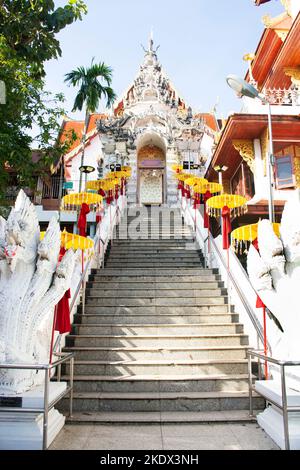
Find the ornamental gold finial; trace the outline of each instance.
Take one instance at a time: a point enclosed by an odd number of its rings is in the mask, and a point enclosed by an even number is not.
[[[252,69],[252,62],[255,58],[255,54],[251,53],[247,53],[243,55],[243,60],[248,63],[248,67],[250,79],[250,83],[256,86],[257,84],[253,76]]]

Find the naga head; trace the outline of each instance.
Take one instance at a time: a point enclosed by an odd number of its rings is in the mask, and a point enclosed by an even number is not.
[[[39,226],[37,216],[33,205],[22,189],[19,193],[15,203],[15,207],[12,209],[7,221],[5,229],[4,252],[4,256],[10,268],[11,272],[15,270],[18,260],[23,259],[24,261],[33,260],[36,255],[36,249],[39,238]]]

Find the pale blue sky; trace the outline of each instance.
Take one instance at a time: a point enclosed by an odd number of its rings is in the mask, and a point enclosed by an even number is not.
[[[67,27],[59,36],[63,53],[61,59],[47,63],[47,88],[54,92],[63,92],[67,99],[66,108],[70,117],[81,118],[80,114],[71,114],[75,91],[64,84],[64,74],[81,65],[89,65],[93,56],[98,61],[103,61],[114,69],[113,87],[119,96],[133,79],[143,58],[143,53],[140,44],[146,45],[151,27],[153,27],[155,44],[160,44],[159,59],[172,82],[189,105],[196,111],[206,112],[212,109],[219,95],[220,99],[218,114],[225,117],[233,110],[238,111],[241,104],[224,80],[228,74],[233,73],[244,76],[247,64],[241,59],[246,52],[254,52],[263,31],[262,16],[266,14],[273,16],[282,12],[283,8],[279,0],[274,0],[261,7],[254,7],[254,0],[86,0],[89,11],[82,21]],[[57,0],[57,6],[66,2]]]

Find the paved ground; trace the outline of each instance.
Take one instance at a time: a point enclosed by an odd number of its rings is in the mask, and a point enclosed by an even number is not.
[[[50,450],[278,450],[277,445],[261,430],[257,424],[216,424],[206,425],[202,424],[180,425],[124,425],[120,426],[112,425],[66,425],[51,445]]]

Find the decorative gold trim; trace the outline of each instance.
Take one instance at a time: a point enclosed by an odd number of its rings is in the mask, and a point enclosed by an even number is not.
[[[273,20],[269,14],[262,16],[262,21],[265,27],[265,28],[269,28],[272,27],[273,21]]]
[[[263,163],[264,176],[266,176],[267,172],[267,158],[269,150],[269,135],[268,128],[266,128],[262,134],[260,138],[261,150],[262,157]]]
[[[232,143],[234,147],[239,153],[243,159],[247,164],[252,172],[253,173],[255,173],[255,155],[253,142],[254,141],[246,139],[242,139],[244,140],[233,140]]]
[[[139,162],[144,159],[151,160],[158,160],[165,161],[165,154],[163,150],[158,147],[154,145],[146,145],[139,150],[138,155],[138,160]]]
[[[287,76],[291,77],[292,83],[296,85],[300,85],[300,67],[296,67],[294,68],[284,68],[284,72]]]
[[[284,42],[287,36],[289,31],[287,30],[275,29],[275,32],[280,39],[281,39],[283,43]]]
[[[296,157],[294,159],[294,169],[295,173],[296,185],[299,189],[300,187],[300,158]]]

